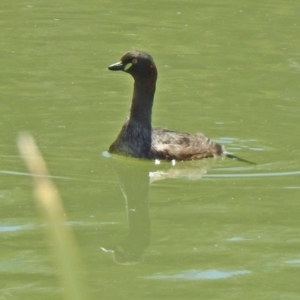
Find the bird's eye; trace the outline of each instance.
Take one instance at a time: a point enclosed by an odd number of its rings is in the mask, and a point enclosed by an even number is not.
[[[136,64],[138,61],[135,57],[132,61],[133,64]]]

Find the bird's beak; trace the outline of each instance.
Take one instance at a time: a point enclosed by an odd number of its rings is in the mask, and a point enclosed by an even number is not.
[[[124,63],[123,65],[122,61],[112,64],[109,66],[108,67],[109,70],[116,71],[122,70],[123,72],[124,68]]]

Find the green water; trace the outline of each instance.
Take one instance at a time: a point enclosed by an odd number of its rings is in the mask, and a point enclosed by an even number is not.
[[[28,131],[32,133],[41,149],[53,178],[63,199],[68,219],[77,239],[85,268],[89,298],[97,299],[299,299],[300,245],[299,191],[300,161],[299,155],[300,101],[300,39],[299,4],[297,0],[279,1],[128,1],[123,3],[115,1],[12,1],[2,0],[0,4],[0,91],[1,95],[0,170],[0,299],[61,299],[63,293],[44,233],[45,223],[40,219],[32,194],[32,182],[17,150],[16,139],[19,132]],[[257,163],[256,167],[227,159],[196,163],[161,164],[118,158],[108,158],[102,155],[116,136],[127,114],[132,90],[132,79],[124,73],[109,72],[105,67],[119,60],[124,52],[131,49],[147,50],[154,57],[159,73],[152,124],[182,131],[202,132],[226,146],[228,151]],[[121,186],[127,192],[127,203],[122,195]],[[115,250],[115,254],[101,250]]]

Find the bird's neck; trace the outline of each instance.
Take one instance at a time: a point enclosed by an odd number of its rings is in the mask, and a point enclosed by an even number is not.
[[[144,78],[135,79],[133,95],[131,107],[130,112],[129,122],[132,121],[141,125],[142,126],[151,130],[151,123],[152,109],[155,91],[156,85],[156,75],[155,78],[148,78],[144,79]]]

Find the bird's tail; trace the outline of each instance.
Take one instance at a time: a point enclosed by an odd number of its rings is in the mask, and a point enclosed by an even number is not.
[[[234,155],[227,152],[225,152],[224,155],[229,158],[232,159],[246,163],[253,165],[256,165],[256,163],[250,161],[239,157]]]

